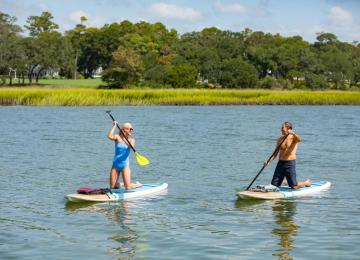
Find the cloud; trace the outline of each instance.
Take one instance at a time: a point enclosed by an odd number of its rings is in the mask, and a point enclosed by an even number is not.
[[[218,1],[213,5],[215,6],[215,10],[219,12],[220,13],[226,14],[241,15],[245,15],[250,12],[249,11],[247,8],[239,4],[224,4],[219,1]]]
[[[267,6],[266,2],[262,3],[260,2],[258,7],[254,8],[255,7],[247,7],[237,3],[229,4],[224,4],[220,1],[216,1],[214,4],[214,7],[217,12],[222,14],[237,15],[254,15],[261,16],[267,14],[267,11],[261,5]]]
[[[353,22],[353,18],[352,13],[338,6],[336,6],[331,8],[328,16],[329,20],[333,25],[340,26],[347,26],[352,24]]]
[[[177,5],[162,3],[158,3],[151,5],[148,9],[148,13],[149,11],[150,15],[156,18],[161,18],[171,20],[176,20],[188,22],[194,22],[200,20],[202,16],[200,12],[197,11],[192,8]]]

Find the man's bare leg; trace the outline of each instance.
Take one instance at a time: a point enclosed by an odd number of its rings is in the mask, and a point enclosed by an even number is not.
[[[297,182],[299,183],[295,186],[291,188],[296,189],[298,189],[302,187],[306,187],[304,186],[308,187],[311,186],[311,182],[310,179],[308,179],[306,180],[301,182]]]

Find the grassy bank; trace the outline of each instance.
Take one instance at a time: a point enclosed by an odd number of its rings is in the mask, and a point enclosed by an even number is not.
[[[143,90],[137,89],[115,90],[85,89],[29,88],[0,88],[0,105],[18,105],[41,106],[104,106],[127,105],[243,105],[241,104],[262,105],[360,105],[360,92],[340,91],[288,91],[266,90],[198,90],[194,89],[164,90]]]

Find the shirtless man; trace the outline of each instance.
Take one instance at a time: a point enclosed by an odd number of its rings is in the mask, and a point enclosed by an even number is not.
[[[294,189],[298,189],[305,186],[310,186],[311,184],[309,179],[301,182],[297,182],[296,175],[296,155],[298,144],[301,140],[301,137],[293,132],[292,128],[294,128],[290,122],[284,122],[281,127],[282,137],[278,138],[277,143],[277,148],[284,138],[286,138],[274,155],[268,162],[264,162],[265,166],[275,159],[280,152],[278,164],[277,165],[272,179],[271,184],[278,187],[283,183],[284,178],[286,178],[286,182],[290,187]]]

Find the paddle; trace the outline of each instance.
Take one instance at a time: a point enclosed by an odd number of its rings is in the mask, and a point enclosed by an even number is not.
[[[148,159],[144,156],[140,155],[135,149],[126,136],[122,130],[116,122],[116,125],[118,129],[119,129],[121,134],[126,140],[128,144],[131,148],[135,154],[136,159],[139,165],[141,166],[145,166],[149,164],[150,163]],[[112,115],[111,116],[111,111],[107,111],[105,112],[111,117],[113,121],[116,121]]]
[[[279,151],[280,147],[282,144],[286,139],[289,134],[287,134],[276,148],[272,154],[266,162],[266,163],[261,169],[249,185],[246,189],[246,190],[250,190],[249,189],[254,182],[260,174],[265,168],[268,164],[273,156]]]

